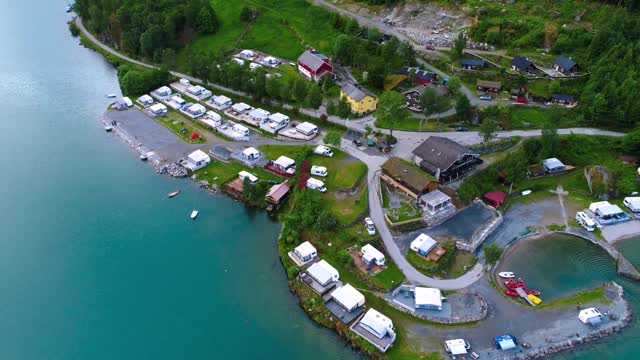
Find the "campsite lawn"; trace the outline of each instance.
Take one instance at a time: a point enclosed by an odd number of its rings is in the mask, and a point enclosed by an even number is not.
[[[197,173],[199,179],[206,179],[211,184],[215,184],[222,185],[238,177],[238,173],[244,170],[253,174],[261,180],[267,180],[279,182],[285,181],[284,179],[276,175],[266,171],[262,168],[258,167],[254,168],[250,168],[236,161],[224,162],[212,159],[211,163],[207,166],[195,172]]]
[[[176,112],[172,110],[168,110],[166,117],[152,118],[159,123],[167,128],[174,133],[183,140],[189,143],[199,144],[205,142],[206,138],[202,134],[202,132],[198,130],[186,120],[183,116]],[[188,137],[194,132],[199,135],[199,139],[192,140]],[[181,130],[186,129],[186,131],[184,134]]]

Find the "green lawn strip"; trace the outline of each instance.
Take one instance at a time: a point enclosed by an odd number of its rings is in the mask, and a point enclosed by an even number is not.
[[[604,289],[603,287],[599,287],[594,289],[583,291],[574,295],[561,299],[548,302],[545,302],[536,308],[556,307],[569,306],[584,305],[595,302],[599,303],[608,304],[612,302],[605,297]]]
[[[339,199],[336,198],[335,191],[330,190],[322,196],[325,201],[326,209],[330,211],[336,218],[339,224],[348,224],[352,222],[367,210],[367,204],[368,186],[361,186],[356,194]]]
[[[420,255],[415,252],[410,250],[405,258],[409,261],[408,262],[421,272],[426,275],[431,276],[437,275],[438,272],[436,268],[437,264],[431,261],[426,259],[424,256]]]
[[[371,281],[380,287],[386,289],[390,289],[396,286],[402,282],[406,278],[394,262],[389,258],[391,257],[386,256],[386,268],[372,277],[370,277]]]
[[[196,144],[201,144],[206,142],[206,138],[202,136],[201,132],[195,130],[193,125],[188,123],[190,121],[185,121],[186,119],[176,112],[169,109],[165,117],[152,117],[155,121],[161,124],[174,133],[183,140],[189,143]],[[193,140],[189,138],[190,134],[196,132],[199,136],[197,139]],[[182,128],[187,129],[186,134],[181,132]]]
[[[255,175],[259,180],[263,180],[280,182],[284,181],[284,179],[259,167],[251,168],[236,161],[224,162],[213,159],[209,165],[195,172],[197,173],[199,179],[206,179],[211,184],[215,184],[222,185],[238,177],[238,173],[241,171],[247,171]]]
[[[402,121],[397,121],[394,123],[385,122],[377,119],[374,126],[384,129],[390,129],[399,130],[432,132],[435,131],[449,131],[452,129],[446,124],[456,122],[457,117],[454,113],[453,115],[439,117],[439,125],[437,119],[422,120],[418,118],[411,117]]]

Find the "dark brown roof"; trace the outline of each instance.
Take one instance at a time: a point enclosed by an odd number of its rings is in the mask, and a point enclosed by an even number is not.
[[[382,167],[383,172],[400,182],[420,192],[428,188],[429,184],[436,181],[435,179],[431,180],[429,175],[416,169],[405,163],[400,159],[396,157],[392,157],[383,164]]]
[[[477,80],[477,87],[490,88],[500,90],[501,88],[501,82],[482,80]]]
[[[476,156],[480,155],[476,152],[472,151],[458,143],[450,139],[438,136],[431,136],[415,149],[413,150],[413,154],[419,157],[432,166],[429,168],[438,168],[442,170],[446,170],[458,160],[467,154]]]

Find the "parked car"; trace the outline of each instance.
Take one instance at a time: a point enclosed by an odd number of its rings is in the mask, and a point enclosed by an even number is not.
[[[368,233],[368,234],[372,236],[376,234],[376,230],[372,220],[370,217],[366,217],[364,221],[365,223],[365,227]]]
[[[528,100],[526,98],[522,97],[518,97],[516,100],[516,103],[521,104],[528,104]]]
[[[468,131],[468,128],[464,126],[459,126],[455,128],[455,131],[461,132],[465,132]]]
[[[354,139],[353,142],[353,144],[357,146],[358,147],[362,146],[363,144],[361,140],[359,139]]]
[[[480,100],[487,101],[491,101],[493,98],[491,96],[485,95],[483,95],[479,97]]]

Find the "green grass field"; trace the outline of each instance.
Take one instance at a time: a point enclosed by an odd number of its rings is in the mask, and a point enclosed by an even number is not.
[[[257,9],[260,13],[258,17],[239,44],[238,48],[250,48],[260,50],[275,56],[291,60],[295,60],[306,47],[313,47],[328,54],[332,49],[333,44],[339,33],[329,22],[329,12],[323,8],[314,6],[303,0],[239,0],[235,1],[221,0],[211,0],[212,5],[216,12],[221,24],[219,31],[215,34],[199,37],[189,44],[188,48],[197,51],[205,51],[214,53],[231,51],[248,25],[240,19],[241,10],[245,6]],[[189,61],[187,47],[178,52],[177,60],[178,68],[184,69]]]
[[[197,171],[196,173],[199,179],[206,179],[211,184],[215,184],[222,185],[238,177],[238,173],[244,170],[253,174],[261,180],[275,181],[280,182],[284,181],[284,179],[264,170],[263,168],[258,167],[254,168],[250,168],[238,162],[232,161],[227,163],[213,159],[209,165]]]
[[[166,116],[158,118],[152,118],[167,128],[174,133],[183,140],[190,143],[196,143],[194,144],[204,143],[206,139],[200,130],[195,128],[188,120],[177,112],[169,109]],[[200,137],[194,140],[189,139],[190,134],[194,132],[197,133]],[[183,128],[187,130],[186,133],[180,132]]]

